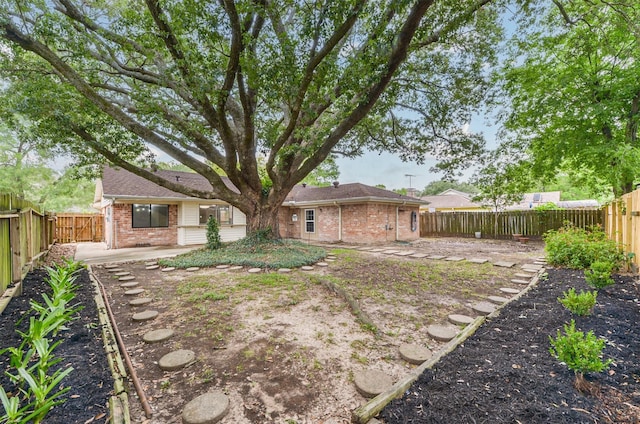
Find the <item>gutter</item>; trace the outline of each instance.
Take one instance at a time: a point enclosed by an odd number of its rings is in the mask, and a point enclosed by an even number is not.
[[[338,208],[339,215],[338,216],[338,241],[342,242],[342,206],[336,202],[334,200],[333,204]]]

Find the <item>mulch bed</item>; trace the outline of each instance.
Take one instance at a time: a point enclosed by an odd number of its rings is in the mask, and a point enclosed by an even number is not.
[[[597,304],[592,315],[585,317],[574,316],[557,301],[568,288],[575,287],[577,291],[589,289],[584,280],[582,271],[563,269],[550,269],[547,280],[541,280],[538,285],[523,297],[504,308],[498,317],[485,323],[479,330],[454,351],[438,362],[434,368],[423,373],[404,395],[387,406],[380,415],[387,423],[640,423],[640,296],[639,283],[629,276],[615,276],[616,284],[599,291]],[[597,393],[583,394],[573,387],[574,373],[549,354],[549,336],[554,336],[573,318],[579,331],[593,330],[596,336],[606,339],[605,358],[613,358],[614,362],[608,370],[601,373],[587,375],[587,379],[597,388]]]
[[[86,270],[81,270],[75,283],[81,285],[73,302],[83,306],[76,319],[67,326],[68,330],[62,331],[55,340],[62,339],[63,341],[54,352],[57,357],[63,358],[59,366],[67,367],[71,365],[74,369],[62,382],[63,386],[68,386],[72,389],[64,395],[65,403],[56,407],[47,415],[44,422],[69,424],[80,423],[105,423],[109,421],[108,400],[113,391],[113,381],[104,350],[98,313],[94,298],[95,293]],[[30,309],[29,301],[33,299],[43,304],[41,293],[51,293],[50,287],[44,280],[46,272],[40,269],[29,273],[23,283],[23,295],[13,299],[0,317],[0,349],[19,346],[21,338],[15,330],[26,331],[29,325],[29,315],[24,316]],[[9,368],[9,354],[0,355],[0,384],[6,391],[15,393],[17,389],[4,373]],[[5,413],[0,403],[0,415]]]

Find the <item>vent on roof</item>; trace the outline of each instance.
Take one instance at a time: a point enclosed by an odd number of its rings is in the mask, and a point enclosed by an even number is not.
[[[302,187],[305,188],[306,188],[307,184],[306,183],[302,183]]]
[[[338,189],[339,183],[338,181],[334,181],[333,184],[333,185],[336,189],[337,187]]]
[[[539,193],[534,193],[533,198],[533,202],[540,202],[541,198],[541,194]]]
[[[180,180],[180,176],[176,175],[175,178],[178,183]]]

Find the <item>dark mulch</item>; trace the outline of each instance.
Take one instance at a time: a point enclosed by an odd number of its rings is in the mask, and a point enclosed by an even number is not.
[[[72,366],[75,370],[63,380],[62,385],[72,387],[65,395],[66,402],[54,408],[43,422],[67,424],[91,422],[96,423],[108,422],[108,400],[113,390],[113,380],[104,351],[97,309],[94,299],[95,293],[86,270],[81,270],[76,281],[80,288],[74,301],[83,306],[76,319],[68,325],[68,330],[63,331],[57,336],[64,340],[55,351],[56,356],[62,358],[60,365],[65,367]],[[26,331],[29,325],[28,315],[16,328],[16,324],[30,308],[29,300],[34,299],[42,303],[41,293],[51,293],[49,285],[44,281],[46,271],[36,270],[27,275],[24,281],[23,295],[12,300],[0,317],[0,349],[18,346],[21,340],[15,329]],[[16,392],[16,387],[4,373],[9,367],[9,355],[5,354],[0,356],[0,383],[7,392]],[[5,413],[0,403],[0,413]]]
[[[503,310],[499,317],[487,322],[461,346],[438,363],[434,369],[426,371],[401,398],[393,401],[382,411],[381,417],[388,423],[640,423],[640,286],[633,278],[616,276],[616,284],[599,291],[598,300],[594,313],[587,317],[575,317],[556,300],[571,286],[578,290],[588,290],[581,271],[554,269],[548,271],[548,280],[540,282],[538,286]],[[609,370],[602,373],[588,375],[588,379],[599,389],[599,393],[585,394],[578,392],[573,386],[573,373],[549,354],[549,338],[573,318],[576,322],[576,327],[585,332],[593,330],[596,336],[606,338],[605,357],[613,358],[614,362]]]

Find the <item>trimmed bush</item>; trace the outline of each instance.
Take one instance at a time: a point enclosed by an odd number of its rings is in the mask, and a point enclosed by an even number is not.
[[[610,262],[604,261],[596,261],[591,264],[590,269],[585,271],[585,280],[591,287],[598,288],[602,288],[611,285],[615,283],[611,276],[612,271],[615,265]]]
[[[602,228],[595,226],[586,230],[569,224],[558,230],[550,230],[544,236],[546,254],[548,263],[555,266],[564,266],[577,269],[585,269],[590,267],[593,262],[600,261],[611,262],[616,269],[625,259],[622,249],[616,242],[607,238]]]
[[[219,232],[219,226],[217,220],[213,216],[209,216],[207,223],[207,228],[206,237],[207,241],[206,245],[207,249],[211,250],[215,250],[221,248],[222,244]]]
[[[564,297],[557,299],[564,307],[573,313],[580,316],[585,316],[590,314],[596,302],[598,292],[581,291],[578,295],[573,287],[567,291],[563,293]]]

